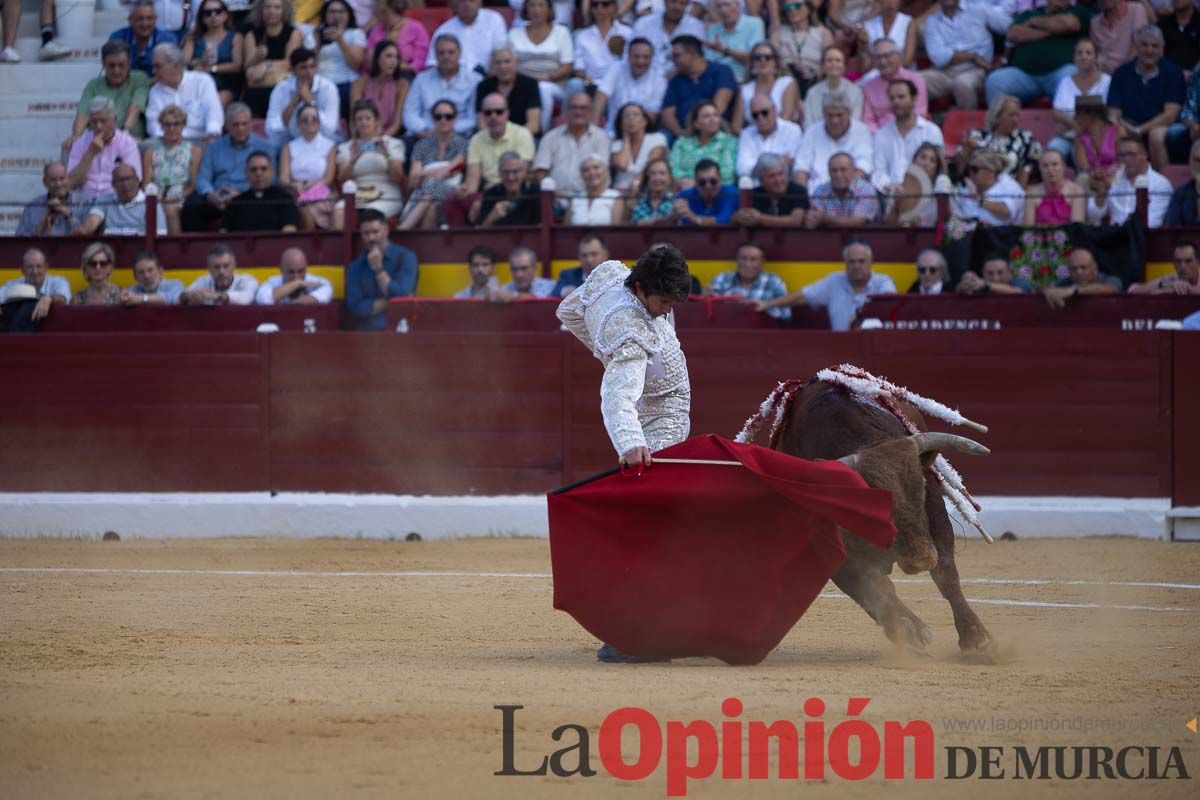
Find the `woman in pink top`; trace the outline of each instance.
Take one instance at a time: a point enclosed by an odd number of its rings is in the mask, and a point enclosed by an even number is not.
[[[1062,155],[1057,150],[1047,149],[1038,161],[1043,183],[1031,186],[1027,191],[1025,199],[1024,225],[1056,226],[1085,221],[1086,197],[1082,187],[1066,178],[1066,165]]]
[[[418,72],[424,68],[430,43],[429,35],[422,23],[404,16],[408,6],[408,0],[388,0],[382,20],[368,30],[367,51],[372,53],[376,45],[385,39],[396,43],[400,56],[400,68],[410,80]],[[366,72],[368,65],[364,64],[362,72]]]
[[[1107,112],[1103,100],[1097,97],[1079,97],[1076,102],[1076,123],[1078,131],[1073,147],[1077,173],[1082,174],[1099,169],[1106,170],[1113,170],[1117,163],[1117,141],[1119,137],[1118,127],[1108,119]]]
[[[396,44],[389,40],[380,40],[374,47],[369,74],[358,78],[351,88],[351,109],[362,99],[373,101],[379,113],[381,132],[386,136],[397,136],[403,122],[403,105],[410,83],[401,69],[399,52]]]

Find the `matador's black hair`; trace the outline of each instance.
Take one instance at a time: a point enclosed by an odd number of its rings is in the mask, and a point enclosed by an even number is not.
[[[648,251],[640,257],[627,278],[624,285],[632,291],[639,285],[645,295],[669,295],[680,301],[686,300],[691,292],[692,282],[687,263],[680,251],[672,245],[660,245]]]

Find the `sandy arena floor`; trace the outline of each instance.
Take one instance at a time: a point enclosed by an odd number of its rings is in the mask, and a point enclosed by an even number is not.
[[[721,699],[736,695],[746,704],[743,719],[804,721],[803,700],[824,698],[828,729],[843,719],[848,695],[873,698],[863,717],[869,721],[927,719],[936,731],[936,780],[920,782],[848,781],[831,775],[823,782],[697,780],[688,785],[690,797],[930,797],[1200,797],[1200,736],[1184,727],[1200,710],[1200,546],[1128,540],[961,542],[959,564],[966,579],[1009,579],[965,587],[981,616],[1012,657],[1008,664],[981,666],[961,662],[948,608],[927,579],[901,584],[899,593],[935,630],[930,659],[898,654],[860,609],[844,597],[822,598],[766,663],[747,669],[696,659],[667,665],[607,666],[594,661],[596,642],[551,603],[548,544],[537,540],[482,540],[435,543],[231,540],[169,542],[2,541],[0,549],[0,798],[395,797],[399,798],[665,797],[665,766],[638,784],[605,775],[597,755],[598,727],[609,710],[641,705],[661,719],[722,721]],[[947,780],[945,746],[1082,745],[1180,747],[1191,781],[1021,781]],[[495,777],[502,759],[499,704],[519,704],[516,765],[527,769],[557,747],[549,732],[567,722],[589,729],[595,778]],[[955,721],[995,719],[1012,726],[1116,719],[1138,730],[950,732]],[[290,574],[286,572],[535,573],[516,577]],[[1191,584],[1186,587],[1115,585],[1133,581]]]

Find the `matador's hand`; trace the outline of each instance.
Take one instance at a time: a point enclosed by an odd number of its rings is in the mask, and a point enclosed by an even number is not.
[[[623,467],[628,466],[635,467],[643,465],[648,466],[652,463],[651,453],[646,446],[632,448],[620,456],[620,465]]]

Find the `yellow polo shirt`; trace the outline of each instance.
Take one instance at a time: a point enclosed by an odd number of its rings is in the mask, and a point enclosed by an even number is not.
[[[498,167],[500,156],[507,151],[514,151],[527,161],[532,162],[535,152],[533,137],[527,129],[510,121],[506,125],[505,132],[499,140],[493,139],[486,128],[480,130],[470,138],[467,163],[480,165],[482,180],[482,188],[488,188],[500,182]]]

